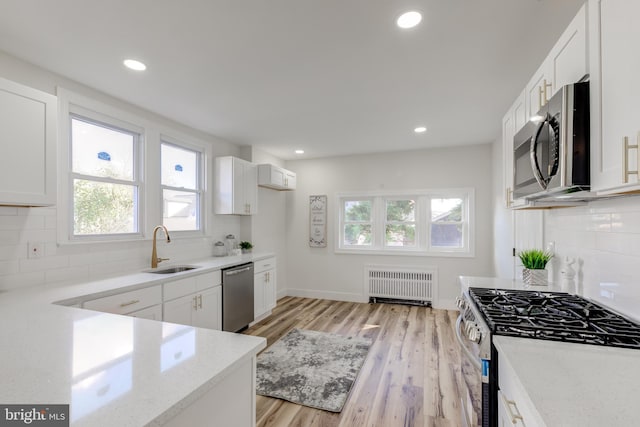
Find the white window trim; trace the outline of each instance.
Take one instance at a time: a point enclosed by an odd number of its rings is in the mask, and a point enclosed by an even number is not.
[[[206,207],[208,206],[206,200],[206,164],[207,154],[204,146],[184,141],[187,138],[178,138],[162,133],[160,135],[160,147],[165,143],[176,147],[193,151],[198,153],[198,163],[197,190],[194,190],[168,186],[162,184],[161,171],[159,178],[160,194],[159,207],[161,215],[160,221],[163,222],[163,203],[162,190],[165,189],[180,191],[193,192],[198,194],[199,202],[199,230],[169,230],[171,235],[179,238],[196,237],[201,237],[205,234],[207,227],[207,222]]]
[[[57,214],[58,244],[92,243],[110,241],[138,241],[144,239],[146,195],[144,186],[145,166],[144,159],[146,135],[142,121],[130,114],[94,100],[59,87],[57,89],[59,116],[59,128],[58,139],[66,143],[59,143],[58,158],[58,193]],[[138,188],[138,232],[133,233],[78,236],[73,235],[73,205],[72,188],[74,175],[71,170],[71,115],[75,115],[104,124],[111,127],[138,134],[136,149],[135,177]]]
[[[334,228],[334,253],[341,254],[395,255],[404,256],[453,257],[470,258],[475,257],[475,189],[470,187],[464,188],[432,189],[387,191],[344,192],[335,194],[336,224]],[[362,200],[373,199],[372,213],[373,217],[373,227],[384,228],[385,220],[385,207],[383,201],[387,199],[402,199],[417,197],[416,220],[418,227],[416,235],[419,243],[414,247],[393,247],[384,245],[384,229],[374,232],[373,244],[369,247],[365,247],[350,245],[342,245],[343,206],[341,202],[345,199]],[[466,221],[463,222],[463,248],[450,248],[432,247],[430,240],[430,203],[425,203],[428,198],[447,198],[458,197],[464,199],[465,215]]]

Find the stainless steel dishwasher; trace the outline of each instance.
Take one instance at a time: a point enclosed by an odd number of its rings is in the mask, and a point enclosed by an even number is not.
[[[221,270],[223,274],[222,289],[222,327],[223,331],[237,332],[246,328],[254,319],[254,267],[253,263],[248,263]]]

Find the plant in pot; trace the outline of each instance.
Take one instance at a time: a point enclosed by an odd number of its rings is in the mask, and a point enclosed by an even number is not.
[[[525,284],[532,285],[548,285],[547,272],[545,269],[546,265],[553,256],[554,255],[549,252],[537,249],[530,249],[519,252],[518,256],[524,268],[523,271],[523,280]]]
[[[241,248],[242,253],[250,253],[253,247],[252,243],[248,241],[241,241],[239,244],[240,250]]]

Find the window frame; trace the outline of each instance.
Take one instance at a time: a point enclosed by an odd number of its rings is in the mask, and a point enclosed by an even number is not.
[[[354,250],[371,251],[376,244],[374,237],[375,238],[373,217],[375,216],[376,206],[374,198],[363,196],[365,197],[345,198],[340,200],[340,207],[339,211],[340,217],[339,223],[341,228],[340,233],[340,238],[344,239],[344,227],[348,224],[371,224],[372,235],[371,245],[351,245],[345,244],[343,240],[340,240],[340,246],[349,249]],[[365,221],[346,221],[345,214],[344,203],[348,201],[371,201],[371,221],[363,222]]]
[[[164,199],[163,194],[165,189],[169,190],[194,193],[197,194],[197,203],[198,229],[194,230],[173,230],[169,229],[172,235],[183,237],[194,236],[200,236],[204,234],[206,226],[205,199],[205,163],[206,155],[205,150],[201,147],[187,143],[178,138],[174,138],[165,134],[160,134],[160,140],[159,151],[160,155],[159,160],[159,166],[160,170],[159,179],[160,195],[159,199],[161,216],[161,220],[164,226]],[[162,183],[162,172],[161,168],[162,160],[162,147],[164,144],[175,147],[179,149],[195,152],[197,156],[196,188],[195,190],[178,187],[167,186]]]
[[[394,191],[374,192],[370,191],[337,193],[335,197],[336,215],[335,239],[334,252],[341,254],[365,254],[388,255],[420,256],[457,257],[475,257],[475,189],[468,188],[428,189],[406,191],[402,190]],[[431,219],[431,199],[459,198],[463,200],[461,220],[455,224],[462,223],[462,248],[432,246],[431,241],[431,226],[436,223]],[[416,245],[412,247],[400,246],[390,246],[386,244],[386,204],[388,200],[410,200],[415,200]],[[372,245],[367,247],[344,244],[344,203],[351,200],[372,200]]]
[[[66,190],[68,195],[66,206],[69,212],[65,216],[68,242],[89,242],[135,240],[142,239],[144,235],[144,199],[143,160],[144,128],[80,106],[75,104],[69,103],[65,122],[68,127],[67,160],[66,170],[67,174]],[[134,188],[134,197],[135,213],[134,222],[138,231],[130,233],[112,233],[85,235],[76,235],[74,225],[74,183],[75,179],[130,186]],[[73,154],[72,123],[74,119],[115,131],[126,133],[134,136],[133,147],[133,177],[132,181],[105,177],[100,177],[73,172],[72,158]]]

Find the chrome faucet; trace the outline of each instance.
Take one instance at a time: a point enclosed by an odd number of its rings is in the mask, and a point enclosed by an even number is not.
[[[157,268],[159,263],[163,261],[169,260],[169,258],[159,258],[157,254],[156,241],[156,234],[159,229],[163,229],[166,236],[167,243],[170,243],[171,241],[167,228],[163,225],[159,225],[154,228],[153,235],[153,242],[151,260],[151,268]]]

